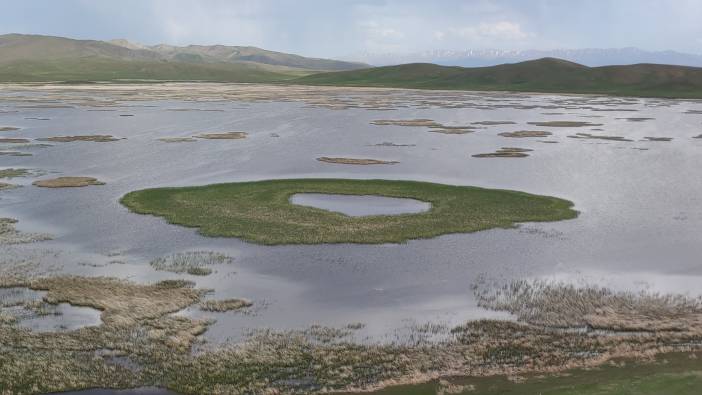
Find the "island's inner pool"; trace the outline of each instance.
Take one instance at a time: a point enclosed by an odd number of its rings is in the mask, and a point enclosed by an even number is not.
[[[388,215],[411,214],[426,212],[432,208],[430,203],[408,198],[396,198],[373,195],[354,195],[334,194],[312,193],[298,193],[291,196],[290,201],[294,205],[308,206],[341,213],[353,217],[357,217],[379,215]]]

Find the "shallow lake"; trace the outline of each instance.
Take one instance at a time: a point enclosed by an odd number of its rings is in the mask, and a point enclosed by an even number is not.
[[[483,278],[502,280],[539,277],[598,284],[615,288],[700,293],[702,242],[702,139],[692,138],[702,133],[702,115],[687,112],[702,109],[702,102],[694,101],[586,96],[364,89],[341,89],[231,85],[163,84],[146,87],[132,84],[101,86],[4,86],[0,91],[0,126],[19,126],[16,132],[3,132],[3,137],[37,138],[80,134],[108,134],[125,139],[107,143],[79,142],[26,146],[0,143],[0,150],[20,150],[33,156],[0,156],[0,168],[31,168],[46,175],[5,180],[23,187],[0,191],[0,217],[18,218],[21,231],[51,233],[55,240],[22,245],[0,245],[3,266],[29,259],[48,271],[84,275],[108,275],[143,282],[182,277],[214,290],[213,298],[247,298],[254,302],[253,314],[204,312],[194,307],[178,313],[218,320],[204,335],[211,341],[237,340],[251,328],[305,328],[313,324],[343,326],[353,322],[366,324],[355,336],[360,341],[401,341],[426,322],[450,326],[475,318],[510,316],[477,307],[470,285]],[[195,230],[167,224],[163,219],[131,213],[117,201],[127,192],[142,188],[300,177],[387,178],[518,190],[570,199],[581,213],[577,219],[553,223],[524,224],[518,227],[384,245],[308,245],[267,247],[232,239],[203,237]],[[148,263],[153,259],[178,252],[211,250],[233,256],[234,263],[217,266],[209,277],[156,271]],[[448,126],[472,125],[478,128],[467,134],[432,133],[428,128],[370,124],[379,120],[430,119]],[[30,186],[33,180],[62,176],[91,176],[107,185],[52,190]],[[246,139],[165,142],[158,139],[228,131],[247,131]],[[322,163],[315,159],[323,156],[380,159],[400,163],[366,166]],[[526,158],[473,158],[474,154],[494,152],[504,146],[533,149]],[[498,134],[521,130],[545,130],[553,134],[545,138],[507,138]],[[542,127],[528,122],[587,121],[599,126],[571,127]],[[631,141],[573,138],[578,133],[619,136]],[[671,142],[649,141],[644,137],[673,137]],[[632,117],[654,119],[633,122]]]
[[[431,204],[414,199],[385,197],[381,196],[363,195],[326,194],[316,193],[299,193],[291,196],[290,201],[293,204],[318,208],[325,210],[337,212],[354,217],[380,215],[393,215],[419,213],[431,210]]]

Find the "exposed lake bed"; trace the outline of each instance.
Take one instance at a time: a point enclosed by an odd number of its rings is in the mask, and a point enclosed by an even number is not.
[[[165,84],[158,86],[5,86],[0,93],[0,124],[20,127],[22,132],[8,131],[3,137],[35,140],[69,133],[52,147],[31,148],[32,157],[0,156],[3,179],[22,186],[0,192],[0,217],[16,218],[11,231],[48,236],[33,243],[1,245],[6,267],[27,259],[40,265],[62,264],[55,275],[108,276],[148,285],[165,280],[192,281],[196,289],[210,289],[212,301],[250,301],[252,312],[210,312],[193,303],[176,312],[180,316],[213,321],[199,337],[214,345],[246,341],[253,331],[258,346],[277,344],[277,335],[257,333],[268,328],[300,341],[307,350],[310,327],[341,328],[361,323],[349,332],[350,342],[377,347],[449,338],[451,330],[475,319],[498,318],[513,322],[517,315],[482,307],[471,286],[486,276],[508,283],[525,279],[553,278],[570,283],[601,283],[614,290],[698,294],[700,239],[702,183],[693,165],[700,158],[701,142],[690,137],[699,134],[701,102],[693,101],[523,94],[232,85]],[[457,233],[394,244],[325,244],[268,246],[244,242],[236,238],[210,238],[158,218],[131,213],[118,202],[127,193],[148,188],[189,186],[276,179],[323,178],[411,180],[454,185],[514,190],[571,200],[581,215],[567,221],[522,224],[515,229],[498,228],[467,234]],[[155,259],[195,251],[210,251],[233,258],[230,263],[198,267],[173,272],[150,265]],[[58,176],[87,174],[107,183],[99,187],[48,190],[31,187],[39,170]],[[519,139],[521,149],[536,149],[529,157],[481,159],[471,156],[499,151],[505,144],[505,137],[545,137],[561,144],[545,145],[528,138]],[[246,130],[246,135],[226,135],[237,142],[197,140],[192,144],[160,144],[159,139],[220,133],[224,130]],[[317,162],[330,153],[348,158],[386,158],[398,162],[389,167]],[[661,133],[673,139],[643,151],[622,148]],[[372,387],[417,368],[409,365],[373,379]],[[447,130],[446,125],[480,125],[480,129],[461,126],[461,134],[426,133],[428,129]],[[392,112],[391,121],[377,122],[376,106]],[[131,113],[131,118],[107,111],[88,111],[100,105]],[[572,128],[598,125],[605,132],[578,133]],[[548,128],[548,132],[523,133],[530,124]],[[634,109],[646,122],[622,120]],[[595,124],[576,121],[579,116],[599,115]],[[87,144],[82,140],[109,142],[112,136],[122,138],[110,144]],[[341,381],[334,388],[352,388],[357,383]],[[545,111],[559,111],[567,115],[541,115]],[[174,108],[189,108],[193,111],[167,111]]]

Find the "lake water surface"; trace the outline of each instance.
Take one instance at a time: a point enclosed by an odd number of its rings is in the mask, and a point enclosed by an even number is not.
[[[107,143],[79,142],[36,145],[0,144],[0,151],[22,151],[33,156],[0,156],[0,168],[30,168],[43,175],[0,181],[21,184],[20,188],[0,192],[0,217],[18,218],[21,231],[51,233],[54,240],[22,245],[0,245],[4,265],[31,259],[47,270],[91,276],[104,275],[144,282],[183,277],[213,291],[214,298],[248,298],[254,302],[253,314],[209,313],[194,307],[179,313],[218,320],[205,335],[211,341],[235,340],[254,328],[305,328],[313,324],[340,326],[359,322],[366,326],[356,334],[359,341],[400,341],[427,321],[452,326],[474,318],[510,316],[477,308],[470,286],[481,278],[501,280],[547,277],[626,289],[645,289],[700,294],[702,243],[702,138],[702,116],[689,110],[702,110],[702,101],[614,98],[597,96],[283,87],[240,85],[163,84],[156,86],[5,86],[0,89],[0,125],[21,127],[0,137],[37,138],[66,135],[109,134],[124,139]],[[581,214],[577,219],[555,223],[523,224],[519,227],[382,245],[323,245],[261,246],[234,239],[202,237],[196,230],[167,224],[163,219],[130,213],[118,200],[127,192],[143,188],[302,177],[377,178],[411,180],[517,190],[571,199]],[[217,266],[214,273],[205,277],[156,271],[148,264],[152,259],[177,252],[213,250],[234,257],[234,264]],[[416,202],[380,206],[378,199],[360,205],[350,198],[326,197],[311,204],[308,195],[301,202],[350,215],[396,214],[420,208]],[[479,129],[467,134],[437,134],[427,128],[370,124],[379,119],[431,119],[449,126],[471,125]],[[107,185],[65,189],[47,189],[30,186],[33,180],[59,176],[91,176]],[[158,139],[228,131],[245,131],[249,136],[239,140],[203,140],[175,143]],[[381,159],[400,162],[393,165],[345,165],[317,162],[321,156]],[[474,154],[493,152],[503,146],[533,149],[526,158],[473,158]],[[498,134],[520,130],[546,130],[553,134],[546,138],[507,138]],[[574,128],[529,125],[545,121],[586,121],[597,125]],[[620,136],[630,141],[595,139],[578,134]],[[649,141],[645,137],[673,137],[671,142]]]

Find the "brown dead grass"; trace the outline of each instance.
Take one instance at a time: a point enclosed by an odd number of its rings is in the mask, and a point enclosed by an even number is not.
[[[11,131],[16,131],[20,129],[16,127],[10,127],[4,126],[6,127],[0,127],[0,132]]]
[[[39,187],[52,188],[84,187],[94,185],[104,185],[105,183],[97,180],[96,178],[88,177],[59,177],[54,179],[40,180],[33,182],[32,184]]]
[[[252,306],[252,302],[244,299],[225,299],[223,300],[207,300],[200,303],[200,308],[205,311],[216,312],[224,312],[238,310]]]

